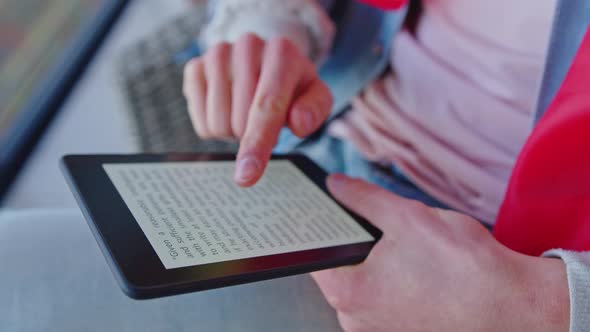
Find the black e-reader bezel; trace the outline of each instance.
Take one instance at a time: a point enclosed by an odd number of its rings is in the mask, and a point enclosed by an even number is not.
[[[366,258],[373,246],[381,238],[381,231],[359,216],[339,204],[351,216],[368,232],[374,237],[376,241],[256,257],[180,268],[166,269],[141,228],[103,168],[104,164],[171,162],[217,161],[235,160],[235,155],[225,154],[190,153],[186,154],[84,155],[70,155],[62,157],[61,166],[68,183],[112,271],[125,294],[134,299],[147,299],[228,286],[306,273],[318,270],[360,263]],[[275,160],[290,160],[322,190],[330,196],[325,183],[327,173],[304,155],[278,155],[271,158]]]

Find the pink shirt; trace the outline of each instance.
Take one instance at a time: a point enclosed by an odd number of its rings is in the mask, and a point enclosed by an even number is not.
[[[532,116],[546,51],[556,0],[422,0],[424,10],[415,36],[403,31],[395,37],[391,58],[391,73],[373,84],[353,102],[353,109],[344,119],[330,126],[330,133],[353,142],[368,159],[385,163],[394,163],[421,188],[444,203],[489,223],[495,221],[515,160],[532,127]],[[233,41],[245,31],[254,32],[266,38],[279,34],[287,36],[309,54],[309,34],[301,31],[310,31],[321,49],[315,60],[321,59],[329,51],[334,28],[316,0],[225,0],[219,2],[220,9],[201,37],[206,46],[222,40]]]
[[[352,111],[342,120],[332,125],[330,132],[353,142],[366,157],[374,161],[393,163],[421,188],[449,206],[461,210],[489,223],[495,221],[516,158],[532,127],[532,116],[546,51],[555,4],[555,0],[424,0],[424,11],[415,35],[403,31],[396,37],[391,57],[391,72],[367,88],[363,95],[354,99]]]

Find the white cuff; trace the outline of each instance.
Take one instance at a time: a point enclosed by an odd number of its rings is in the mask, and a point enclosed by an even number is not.
[[[254,33],[266,40],[275,36],[285,36],[295,43],[303,53],[308,55],[311,60],[317,64],[324,60],[330,52],[335,31],[334,25],[322,7],[314,0],[219,0],[214,2],[213,15],[209,23],[202,32],[199,38],[200,43],[206,48],[222,41],[234,42],[242,35],[249,32]]]
[[[570,332],[590,332],[590,252],[574,252],[558,249],[548,251],[543,254],[544,257],[554,257],[562,259],[566,266],[569,289],[570,301]]]

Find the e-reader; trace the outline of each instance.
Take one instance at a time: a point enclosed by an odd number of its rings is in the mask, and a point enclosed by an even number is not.
[[[327,174],[309,159],[300,155],[272,156],[259,183],[249,188],[242,188],[233,182],[235,155],[196,154],[81,155],[63,156],[62,168],[71,189],[111,269],[123,291],[132,298],[144,299],[197,291],[293,275],[362,262],[382,233],[365,220],[342,206],[331,197],[325,184]]]

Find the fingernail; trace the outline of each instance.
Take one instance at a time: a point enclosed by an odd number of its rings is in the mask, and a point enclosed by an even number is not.
[[[237,165],[237,169],[235,175],[235,180],[239,182],[246,182],[257,176],[260,170],[260,164],[256,158],[248,156],[240,160]]]
[[[315,129],[315,125],[314,116],[313,112],[309,110],[305,110],[301,112],[301,121],[303,129],[307,132],[310,132]]]

